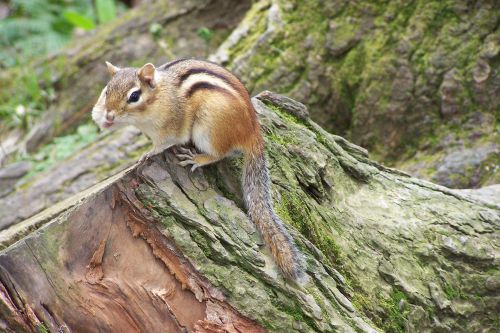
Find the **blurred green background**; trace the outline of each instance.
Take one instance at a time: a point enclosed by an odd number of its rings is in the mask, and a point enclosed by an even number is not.
[[[0,68],[7,68],[29,62],[33,57],[55,52],[69,41],[71,37],[93,29],[97,26],[113,20],[119,13],[124,11],[128,8],[126,3],[113,0],[12,0],[0,3]]]

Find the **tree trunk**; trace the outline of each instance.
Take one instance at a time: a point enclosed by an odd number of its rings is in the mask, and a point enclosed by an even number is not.
[[[282,96],[266,92],[253,99],[265,136],[275,209],[289,229],[305,259],[307,267],[306,281],[295,283],[284,280],[242,206],[240,187],[241,157],[231,158],[192,173],[176,164],[176,159],[169,150],[138,166],[134,166],[0,233],[3,250],[0,254],[0,325],[7,332],[376,332],[492,332],[498,329],[498,310],[500,275],[497,269],[499,205],[475,200],[443,187],[416,179],[368,160],[365,150],[323,130],[308,118],[307,109],[301,104]],[[133,145],[136,132],[125,129],[110,134],[80,153],[89,156],[105,156],[117,148],[112,139]],[[66,162],[77,164],[78,156]],[[57,178],[61,172],[44,176]]]
[[[500,183],[500,169],[496,167],[500,148],[498,144],[495,116],[500,107],[500,52],[498,34],[500,8],[495,1],[443,1],[437,0],[395,1],[352,1],[332,0],[324,1],[262,0],[254,3],[241,22],[211,58],[232,69],[242,80],[250,91],[255,94],[268,89],[287,95],[308,105],[312,118],[328,131],[345,135],[352,141],[370,149],[378,158],[436,183],[455,188],[470,188]],[[456,124],[461,124],[460,131],[455,130]]]

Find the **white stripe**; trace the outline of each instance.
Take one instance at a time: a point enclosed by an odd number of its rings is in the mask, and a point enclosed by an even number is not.
[[[199,82],[207,82],[211,84],[225,89],[233,93],[238,97],[238,93],[232,86],[222,79],[211,75],[206,73],[197,73],[191,75],[182,83],[181,88],[182,92],[185,93],[195,84]]]

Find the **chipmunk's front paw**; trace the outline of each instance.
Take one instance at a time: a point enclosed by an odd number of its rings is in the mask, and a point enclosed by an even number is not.
[[[182,147],[177,147],[177,150],[181,153],[177,153],[176,156],[179,160],[178,164],[182,166],[185,166],[192,165],[191,170],[191,172],[195,171],[199,166],[195,159],[197,154],[190,150],[190,149]]]

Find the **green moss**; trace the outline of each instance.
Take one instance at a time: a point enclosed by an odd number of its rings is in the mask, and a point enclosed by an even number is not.
[[[306,126],[308,125],[305,121],[286,111],[275,105],[269,103],[265,103],[267,107],[276,113],[282,118],[283,118],[288,121],[287,122],[298,125],[302,126]]]
[[[273,81],[273,91],[284,91],[292,89],[307,72],[308,64],[303,61],[306,54],[306,49],[297,49],[297,45],[302,45],[306,37],[313,38],[319,43],[323,40],[328,23],[325,19],[319,4],[314,2],[298,2],[294,11],[286,11],[280,10],[280,18],[284,24],[293,29],[285,31],[281,29],[281,25],[274,22],[269,22],[268,17],[270,3],[266,1],[256,3],[247,14],[245,20],[241,23],[249,29],[244,37],[235,45],[228,50],[231,61],[250,52],[252,54],[246,65],[249,70],[242,78],[251,92],[257,87],[267,86],[268,81]],[[287,68],[287,73],[301,73],[291,82],[287,80],[280,80],[272,75],[277,68]],[[273,25],[273,34],[268,34],[267,40],[261,40],[264,32]]]
[[[190,233],[191,237],[202,251],[207,258],[214,258],[214,254],[218,254],[213,252],[211,248],[207,239],[201,234],[195,230],[191,230]],[[219,261],[222,258],[218,258]]]
[[[429,318],[431,318],[431,319],[436,316],[436,313],[435,308],[431,307],[426,307],[426,309],[425,310]]]
[[[402,333],[406,331],[405,327],[407,319],[409,313],[407,296],[400,290],[394,289],[387,298],[375,298],[359,292],[360,288],[354,287],[355,292],[351,301],[356,308],[361,310],[380,328],[385,332],[392,333]],[[428,308],[428,311],[434,312],[433,308]],[[379,312],[381,308],[383,312]]]
[[[329,140],[321,133],[314,128],[311,124],[282,109],[275,105],[269,103],[265,103],[268,108],[272,110],[287,121],[287,123],[295,124],[299,126],[303,126],[307,128],[313,132],[316,136],[316,140],[323,144],[328,149],[329,144]],[[288,141],[282,134],[280,138],[273,132],[271,132],[270,137],[271,140],[281,144],[286,145],[292,143],[294,144],[297,143],[297,138],[292,136],[288,136]]]
[[[294,136],[292,131],[279,131],[271,129],[266,134],[266,136],[270,141],[275,142],[283,146],[294,145],[300,145],[300,142],[296,136]],[[293,124],[303,126],[306,124],[304,122],[293,115],[282,110],[278,107],[272,104],[266,103],[266,106],[273,111],[286,120],[289,127]]]
[[[40,323],[36,325],[36,329],[37,333],[49,333],[49,331],[47,327],[42,323]]]
[[[299,144],[299,141],[292,135],[287,134],[289,133],[283,133],[279,134],[275,133],[277,132],[271,131],[267,136],[268,139],[281,145],[287,147],[285,146],[291,145],[295,145]]]
[[[402,333],[406,331],[405,326],[409,310],[404,308],[408,301],[406,295],[401,291],[397,289],[393,291],[388,299],[384,299],[380,304],[381,304],[385,311],[387,316],[381,325],[382,329],[386,332]]]
[[[303,312],[302,308],[299,304],[295,303],[291,304],[286,304],[276,299],[271,299],[272,304],[280,311],[289,315],[297,322],[305,323],[311,328],[318,329],[313,319]],[[272,325],[272,328],[279,329],[279,326]]]
[[[380,327],[382,320],[374,311],[374,305],[379,303],[379,300],[374,300],[368,295],[362,292],[360,286],[358,286],[357,282],[353,282],[353,280],[346,278],[348,284],[354,291],[353,295],[351,300],[350,300],[354,307],[359,310],[376,323]]]
[[[333,238],[329,225],[324,222],[324,220],[318,221],[312,218],[310,209],[305,203],[307,202],[306,198],[302,198],[300,194],[288,191],[280,193],[282,199],[277,202],[275,200],[275,208],[276,212],[284,222],[290,224],[295,228],[310,241],[318,247],[328,260],[330,265],[340,271],[343,271],[343,266],[344,256],[340,248]]]
[[[233,47],[228,50],[231,61],[232,60],[248,52],[255,44],[260,36],[265,32],[267,24],[267,15],[265,15],[265,11],[269,8],[270,5],[268,1],[261,1],[250,8],[241,24],[247,26],[248,30],[243,38],[240,39]],[[261,52],[256,54],[256,59],[252,59],[252,64],[248,64],[253,71],[249,74],[252,76],[252,80],[244,80],[250,90],[252,90],[256,80],[260,77],[266,76],[271,70],[273,57],[270,57],[270,53],[266,56],[260,55],[265,53]],[[259,61],[260,65],[254,67]]]
[[[347,42],[355,38],[359,30],[359,25],[351,22],[353,21],[348,19],[350,18],[346,18],[345,21],[338,25],[337,26],[334,31],[335,43],[340,44],[342,44]]]
[[[328,264],[345,274],[344,263],[345,256],[334,238],[333,230],[336,226],[332,216],[325,217],[321,216],[321,212],[313,212],[307,204],[308,201],[305,193],[301,191],[291,191],[288,187],[280,192],[280,199],[275,201],[275,209],[277,213],[284,222],[291,225],[316,246],[318,247],[328,260]],[[316,139],[324,144],[328,150],[329,140],[321,133],[315,130],[312,125],[283,110],[276,106],[267,104],[270,109],[271,109],[287,122],[288,126],[302,126],[307,128],[316,135]],[[272,132],[267,136],[270,140],[285,146],[291,143],[295,143],[298,138],[294,137],[289,138],[284,134],[292,131],[280,131],[279,134]],[[285,170],[284,165],[280,163],[280,153],[273,153],[273,158],[276,159],[275,163],[282,166],[281,171]],[[289,176],[295,178],[295,175],[291,174]],[[319,205],[315,209],[322,209]],[[287,179],[287,173],[283,176]]]
[[[281,195],[281,199],[275,208],[279,216],[285,221],[299,230],[299,231],[307,228],[307,222],[310,220],[308,215],[309,211],[308,207],[304,203],[305,201],[300,199],[298,196],[293,194],[289,192],[282,192]]]
[[[341,96],[346,97],[349,102],[348,104],[350,108],[354,108],[355,104],[355,97],[357,94],[357,89],[361,83],[363,78],[362,75],[366,65],[366,57],[365,44],[362,43],[350,51],[343,59],[339,65],[340,67],[338,77],[346,78],[344,80],[338,79],[333,81],[338,90],[337,91],[341,90]],[[344,83],[344,88],[349,90],[342,92],[342,88],[339,89],[340,83]]]
[[[454,300],[459,298],[464,299],[466,299],[466,295],[463,293],[461,289],[457,289],[455,288],[451,285],[447,283],[445,283],[443,287],[443,290],[448,300]]]

